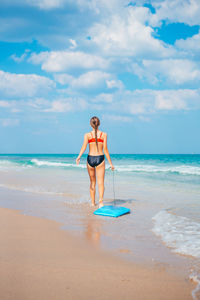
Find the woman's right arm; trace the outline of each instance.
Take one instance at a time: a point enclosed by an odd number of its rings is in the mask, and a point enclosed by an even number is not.
[[[87,147],[88,141],[88,137],[87,132],[84,136],[84,139],[83,144],[81,148],[80,152],[76,160],[77,166],[79,164],[80,160],[80,159],[82,155],[85,151]]]
[[[108,161],[110,165],[112,170],[114,170],[114,167],[111,160],[109,152],[107,146],[107,133],[104,133],[104,138],[103,136],[104,141],[104,145],[103,143],[104,148],[104,152]]]

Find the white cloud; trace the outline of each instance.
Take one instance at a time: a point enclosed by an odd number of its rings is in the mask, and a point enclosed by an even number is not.
[[[95,71],[91,71],[81,75],[80,77],[76,78],[75,77],[71,83],[71,87],[74,88],[86,88],[91,87],[96,88],[102,86],[102,88],[105,84],[106,79],[110,78],[110,74],[106,73],[107,72]]]
[[[120,80],[112,79],[110,80],[106,80],[107,87],[111,89],[113,88],[122,89],[123,88],[123,84]]]
[[[11,106],[10,105],[9,101],[4,100],[0,100],[0,107],[6,108]]]
[[[167,81],[176,84],[184,84],[190,82],[196,82],[200,80],[200,68],[196,62],[186,59],[165,59],[163,60],[143,60],[141,65],[133,64],[132,68],[133,72],[141,78],[146,78],[152,83],[157,83],[160,81]]]
[[[75,89],[87,89],[106,88],[110,89],[115,88],[122,88],[122,82],[116,79],[113,79],[113,75],[112,75],[108,73],[97,70],[93,70],[95,71],[91,71],[84,73],[78,77],[77,78],[67,74],[55,74],[54,76],[55,80],[61,84],[65,85],[65,84],[69,85],[70,88]]]
[[[74,79],[75,78],[71,75],[64,73],[60,73],[58,74],[54,74],[54,77],[55,81],[56,81],[61,84],[64,85],[69,85]]]
[[[75,40],[73,39],[69,39],[69,41],[71,44],[70,49],[72,50],[76,48],[77,46],[77,44]]]
[[[24,105],[28,107],[32,108],[36,110],[41,110],[41,108],[44,108],[49,106],[50,105],[50,101],[44,98],[39,97],[37,98],[29,99],[29,101],[25,102],[27,103],[22,102],[23,107]]]
[[[49,106],[50,101],[43,98],[39,98],[35,97],[37,98],[24,98],[26,99],[21,98],[17,100],[0,100],[0,107],[5,108],[7,108],[7,111],[14,113],[16,113],[29,110],[34,111],[38,110],[38,112],[41,108],[42,107]]]
[[[97,23],[93,25],[89,31],[89,35],[91,36],[92,40],[106,55],[119,56],[126,56],[149,57],[164,57],[175,54],[175,50],[170,46],[165,45],[164,42],[154,38],[152,34],[153,34],[154,30],[149,26],[147,24],[151,16],[148,8],[144,7],[129,7],[120,13],[122,14],[112,14],[109,18],[103,19],[101,23]]]
[[[84,12],[79,10],[79,7],[77,1],[69,0],[45,0],[36,0],[38,1],[30,0],[1,0],[0,3],[1,10],[5,12],[0,19],[1,26],[0,27],[0,41],[18,42],[22,42],[26,41],[30,43],[37,40],[39,45],[46,46],[48,49],[61,50],[68,48],[70,44],[69,39],[74,39],[72,40],[80,39],[80,36],[84,35],[84,37],[91,20],[91,18],[94,13],[91,9]],[[47,11],[39,11],[41,10],[49,10]]]
[[[42,93],[51,89],[55,87],[55,83],[53,81],[46,77],[33,74],[18,74],[1,71],[0,72],[0,92],[7,96],[14,96],[25,97],[23,96],[31,97],[37,94],[38,93]]]
[[[16,56],[16,54],[13,54],[9,57],[12,59],[16,62],[19,63],[23,61],[24,61],[27,56],[27,53],[31,51],[28,49],[26,49],[24,53],[20,56]]]
[[[26,3],[32,6],[35,6],[45,10],[53,9],[61,7],[68,1],[65,0],[26,0]]]
[[[38,7],[41,9],[47,10],[57,8],[61,8],[65,6],[66,5],[71,5],[75,6],[81,10],[81,11],[86,10],[91,10],[98,14],[103,11],[111,11],[121,6],[125,5],[124,0],[108,0],[110,1],[104,0],[75,0],[77,1],[69,0],[25,0],[27,4]]]
[[[0,108],[4,108],[8,110],[7,111],[14,113],[20,112],[21,110],[20,108],[19,110],[20,102],[22,101],[18,100],[19,101],[13,100],[0,100]]]
[[[76,3],[80,10],[88,10],[88,9],[92,11],[96,14],[103,14],[104,16],[108,14],[113,13],[113,11],[120,11],[129,3],[122,0],[81,0],[77,0]]]
[[[155,109],[160,110],[187,110],[188,108],[188,102],[190,102],[189,96],[190,97],[194,96],[194,92],[189,90],[170,90],[172,91],[166,90],[168,91],[156,91],[155,94]]]
[[[67,71],[74,68],[92,69],[97,68],[101,69],[105,69],[107,68],[109,64],[107,60],[96,55],[89,54],[82,52],[78,51],[72,52],[74,51],[53,51],[49,52],[45,51],[47,52],[42,52],[38,54],[34,53],[33,53],[29,59],[29,61],[35,64],[41,64],[42,66],[42,70],[44,70],[50,72],[60,72]]]
[[[4,119],[0,119],[0,123],[2,127],[11,127],[18,126],[19,124],[19,119],[12,119],[6,118]]]
[[[77,1],[71,0],[1,0],[2,3],[19,5],[26,5],[33,6],[37,7],[42,10],[52,10],[58,8],[64,8],[65,6],[74,8],[75,7],[80,9],[80,11],[90,10],[98,14],[102,12],[108,11],[109,12],[115,10],[120,8],[118,7],[122,7],[127,4],[122,0],[109,0],[111,1],[103,0],[75,0]]]
[[[118,115],[107,114],[103,114],[102,117],[103,120],[111,121],[124,122],[132,122],[132,118],[128,116]]]
[[[10,58],[14,60],[14,61],[18,63],[23,61],[25,59],[26,55],[26,53],[23,53],[22,55],[18,57],[17,55],[16,57],[16,54],[11,55]]]
[[[65,3],[69,2],[69,0],[1,0],[1,4],[13,5],[18,6],[16,5],[26,6],[24,5],[36,6],[43,9],[54,8],[58,7]]]
[[[27,112],[34,112],[57,113],[81,111],[89,109],[90,111],[95,110],[102,111],[104,114],[115,115],[126,117],[133,115],[139,116],[143,116],[146,122],[146,116],[160,112],[180,111],[199,110],[200,108],[200,89],[156,90],[147,89],[130,91],[122,89],[123,90],[118,90],[113,93],[102,93],[94,97],[93,95],[87,96],[87,101],[79,95],[71,97],[56,97],[53,101],[43,98],[36,98],[14,101],[14,100],[6,102],[5,100],[0,101],[0,106],[9,108],[11,112],[20,112],[18,111]],[[129,121],[129,118],[124,118],[124,121]]]
[[[139,77],[139,79],[143,79],[144,78],[148,80],[151,84],[155,84],[158,83],[158,79],[157,78],[153,72],[151,72],[144,67],[143,62],[143,61],[140,63],[132,63],[129,67],[129,72],[131,72]]]
[[[200,107],[200,90],[180,89],[178,90],[152,90],[136,91],[133,96],[137,97],[138,95],[141,102],[142,108],[144,112],[149,112],[162,111],[169,110],[167,111],[174,110],[180,110],[199,109]],[[132,112],[134,113],[134,106],[131,108],[133,108]]]
[[[51,103],[50,107],[43,110],[45,112],[68,112],[74,109],[73,108],[73,107],[71,103],[67,101],[61,100],[56,100]]]
[[[111,103],[113,102],[113,98],[114,96],[115,95],[106,93],[102,93],[96,96],[96,97],[92,99],[92,102],[97,102],[102,103],[106,102],[104,103]]]
[[[191,37],[190,38],[177,40],[175,44],[178,48],[188,51],[190,55],[194,55],[196,52],[199,56],[200,48],[200,31],[198,34],[194,35]]]
[[[157,112],[165,111],[182,110],[195,110],[200,109],[200,89],[189,89],[167,90],[155,90],[146,89],[142,90],[128,91],[126,90],[118,91],[113,95],[113,99],[112,103],[106,103],[106,109],[111,112],[113,111],[133,115],[140,115],[153,114]],[[102,110],[105,110],[105,104],[99,108]]]
[[[180,22],[192,25],[190,26],[200,24],[200,4],[199,0],[165,0],[161,1],[157,0],[152,0],[151,4],[155,7],[156,11],[156,13],[152,15],[151,20],[150,20],[152,25],[155,26],[160,25],[161,21],[164,20],[168,20],[172,22]]]
[[[87,107],[87,103],[84,99],[78,98],[73,98],[75,99],[69,98],[65,98],[67,99],[60,99],[50,102],[49,103],[49,107],[47,108],[42,109],[42,111],[47,112],[66,112],[83,110]]]
[[[100,71],[90,71],[88,72],[83,74],[76,78],[67,74],[57,74],[54,76],[56,81],[57,81],[62,84],[66,84],[70,85],[71,88],[97,88],[97,87],[105,85],[106,79],[110,78],[110,74]]]
[[[87,108],[87,100],[86,102],[83,98],[76,96],[78,97],[66,97],[60,98],[56,97],[53,101],[48,99],[42,98],[32,98],[6,101],[2,100],[0,100],[0,107],[8,108],[11,113],[22,112],[27,112],[31,113],[36,112],[62,112],[79,111],[83,110]]]

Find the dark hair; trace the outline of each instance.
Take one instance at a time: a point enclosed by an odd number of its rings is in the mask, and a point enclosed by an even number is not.
[[[95,130],[95,138],[97,149],[97,150],[99,153],[98,149],[97,134],[97,129],[100,124],[100,121],[98,117],[94,116],[90,119],[90,124]]]

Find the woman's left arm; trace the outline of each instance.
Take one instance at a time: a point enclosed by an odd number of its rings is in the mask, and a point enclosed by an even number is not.
[[[80,152],[76,160],[77,166],[79,164],[80,160],[80,159],[82,155],[85,151],[87,147],[88,141],[88,137],[87,132],[84,136],[84,139],[83,144],[81,148]]]

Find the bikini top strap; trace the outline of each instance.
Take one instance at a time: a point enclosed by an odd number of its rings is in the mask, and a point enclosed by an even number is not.
[[[93,138],[92,132],[90,132],[91,138]],[[99,138],[101,138],[101,137],[103,133],[102,131]],[[97,137],[98,139],[98,136]]]

